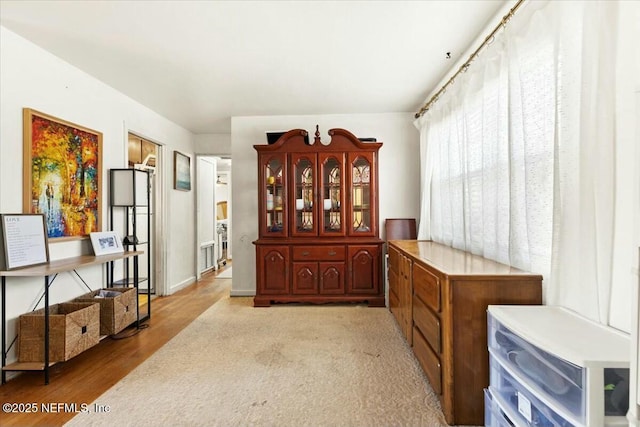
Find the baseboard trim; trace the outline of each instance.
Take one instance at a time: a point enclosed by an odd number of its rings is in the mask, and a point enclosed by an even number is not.
[[[255,296],[255,290],[233,290],[233,288],[230,292],[230,296],[232,297],[237,296],[235,297],[240,297]]]
[[[196,278],[195,276],[191,276],[191,277],[177,284],[170,287],[169,291],[169,295],[170,295],[196,282]]]

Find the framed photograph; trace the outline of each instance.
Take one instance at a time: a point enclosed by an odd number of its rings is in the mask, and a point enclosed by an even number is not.
[[[0,270],[8,270],[37,265],[49,263],[48,241],[46,229],[45,218],[43,214],[0,214]]]
[[[191,178],[190,157],[177,151],[174,151],[174,189],[184,191],[191,191]]]
[[[85,238],[92,232],[100,231],[102,224],[100,207],[102,183],[102,133],[26,108],[23,111],[23,128],[24,150],[23,209],[24,213],[44,214],[49,239],[70,238]]]
[[[90,233],[90,237],[95,256],[118,253],[123,253],[124,251],[123,245],[116,233],[112,231],[106,232],[94,232]]]

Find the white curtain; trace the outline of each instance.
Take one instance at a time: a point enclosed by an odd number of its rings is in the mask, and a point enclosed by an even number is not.
[[[614,242],[616,207],[620,184],[616,182],[616,156],[622,154],[616,140],[616,103],[621,93],[616,86],[616,73],[621,65],[617,49],[619,1],[527,2],[496,39],[457,80],[429,111],[414,123],[420,131],[423,181],[419,239],[430,239],[520,268],[544,274],[544,303],[564,305],[604,324],[610,323]],[[616,319],[617,327],[629,331],[629,316]]]

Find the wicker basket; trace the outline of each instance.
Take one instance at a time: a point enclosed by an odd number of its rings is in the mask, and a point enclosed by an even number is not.
[[[74,299],[74,301],[81,302],[96,302],[100,304],[100,335],[112,335],[119,332],[137,320],[136,302],[136,288],[131,288],[119,287],[117,288],[107,288],[91,292]],[[118,294],[117,296],[103,297],[95,298],[101,291],[114,292]]]
[[[94,303],[67,302],[49,306],[49,363],[66,361],[98,343],[99,339],[99,305]],[[18,324],[18,362],[44,362],[45,311],[44,308],[20,316]]]

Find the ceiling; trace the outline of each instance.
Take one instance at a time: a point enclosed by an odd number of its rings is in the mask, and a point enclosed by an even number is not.
[[[505,5],[505,0],[427,1],[62,1],[21,1],[0,0],[0,24],[29,40],[194,133],[230,133],[232,116],[416,112],[442,79],[451,74],[451,69],[494,17]]]

